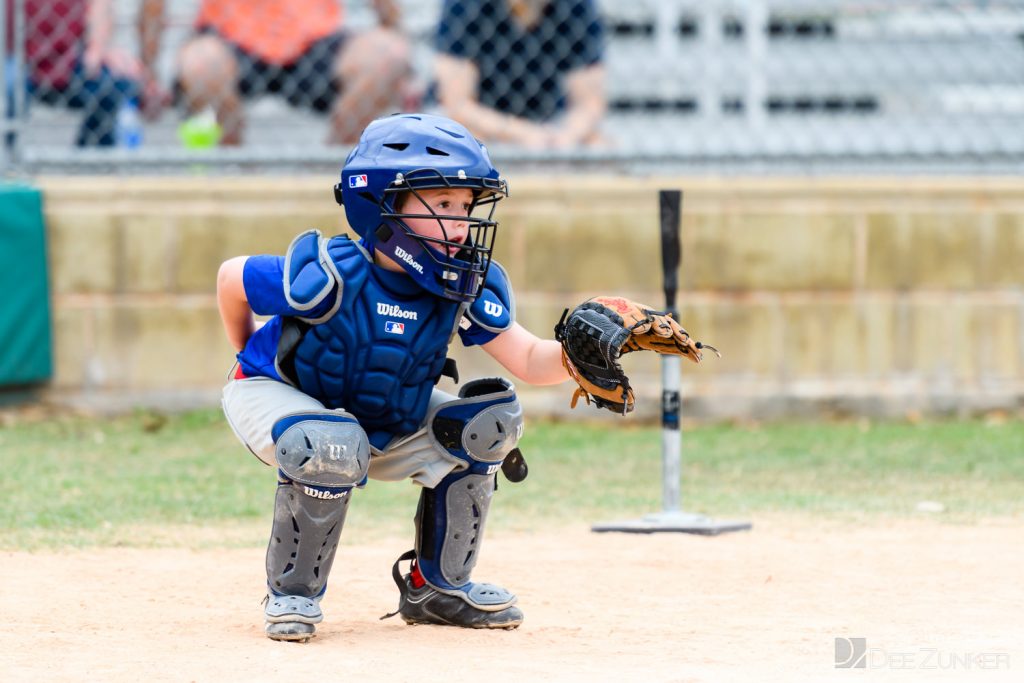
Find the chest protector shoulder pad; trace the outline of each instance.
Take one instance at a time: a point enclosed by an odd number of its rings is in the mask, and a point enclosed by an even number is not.
[[[339,273],[328,253],[328,242],[318,230],[309,230],[295,237],[285,254],[283,290],[287,303],[297,311],[308,314],[318,307],[322,309],[326,306],[327,310],[317,318],[301,318],[307,322],[316,323],[326,320],[336,312],[341,302],[341,283]]]

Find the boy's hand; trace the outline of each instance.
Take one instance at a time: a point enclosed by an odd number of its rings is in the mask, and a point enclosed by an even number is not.
[[[628,379],[619,362],[620,355],[633,351],[644,350],[685,356],[697,364],[702,360],[702,348],[710,349],[720,356],[715,348],[696,341],[668,314],[620,297],[597,297],[578,306],[570,313],[567,308],[555,329],[556,340],[562,344],[562,362],[569,374],[579,386],[572,398],[573,409],[581,395],[589,403],[592,398],[596,406],[624,414],[634,410],[634,395]]]

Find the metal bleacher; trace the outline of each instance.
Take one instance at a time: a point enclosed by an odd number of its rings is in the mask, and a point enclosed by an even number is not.
[[[930,171],[1019,171],[1024,163],[1024,0],[959,2],[934,0],[598,0],[607,28],[608,114],[605,127],[612,144],[608,149],[554,154],[499,149],[505,160],[524,163],[560,161],[577,165],[613,160],[629,168],[663,166],[714,170],[739,168],[763,172],[799,169],[908,169]],[[272,97],[249,103],[250,126],[246,145],[225,159],[312,166],[336,161],[343,152],[324,148],[326,121]],[[90,165],[90,157],[70,148],[74,113],[33,106],[23,137],[23,160],[36,167]],[[403,0],[404,27],[413,40],[415,75],[424,86],[431,80],[431,39],[442,0]],[[198,0],[172,0],[159,68],[162,79],[172,82],[175,50],[188,35]],[[183,158],[175,134],[180,113],[172,110],[147,126],[144,159],[173,163]],[[118,2],[120,44],[134,48],[133,23],[137,0]],[[347,1],[347,23],[355,29],[373,22],[369,0]]]
[[[836,0],[709,3],[636,1],[627,3],[603,2],[611,27],[608,56],[612,111],[609,121],[623,129],[622,137],[646,153],[659,156],[667,143],[692,161],[771,163],[915,162],[921,164],[1019,162],[1024,156],[1024,8],[1020,3],[854,2]]]

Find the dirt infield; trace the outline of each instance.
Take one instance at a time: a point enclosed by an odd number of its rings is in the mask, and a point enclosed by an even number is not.
[[[262,636],[261,610],[263,550],[110,549],[48,553],[0,552],[4,569],[0,583],[0,680],[5,681],[447,681],[678,681],[1019,680],[1024,666],[1024,520],[994,520],[969,526],[929,521],[817,522],[795,517],[757,517],[753,532],[718,536],[592,534],[582,525],[541,534],[493,533],[476,576],[508,585],[518,593],[527,620],[517,632],[480,632],[403,624],[399,619],[379,620],[398,601],[389,567],[409,541],[401,538],[343,545],[323,608],[327,618],[310,644],[275,643]],[[866,638],[866,672],[835,668],[835,637]]]

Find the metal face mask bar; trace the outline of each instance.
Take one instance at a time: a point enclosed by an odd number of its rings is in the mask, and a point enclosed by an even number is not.
[[[497,202],[507,195],[507,183],[501,179],[470,177],[461,171],[455,176],[446,176],[436,169],[419,169],[405,174],[399,173],[384,191],[381,207],[381,217],[399,228],[423,246],[423,251],[436,265],[435,274],[446,294],[455,298],[473,298],[483,282],[490,264],[494,241],[498,224],[493,218]],[[437,214],[420,194],[421,189],[466,188],[475,194],[468,215]],[[406,223],[406,219],[428,219],[437,221],[442,237],[429,237],[417,233]],[[397,212],[394,206],[397,196],[407,191],[426,209],[427,213]],[[464,242],[451,239],[445,226],[448,221],[467,223],[467,234]]]

